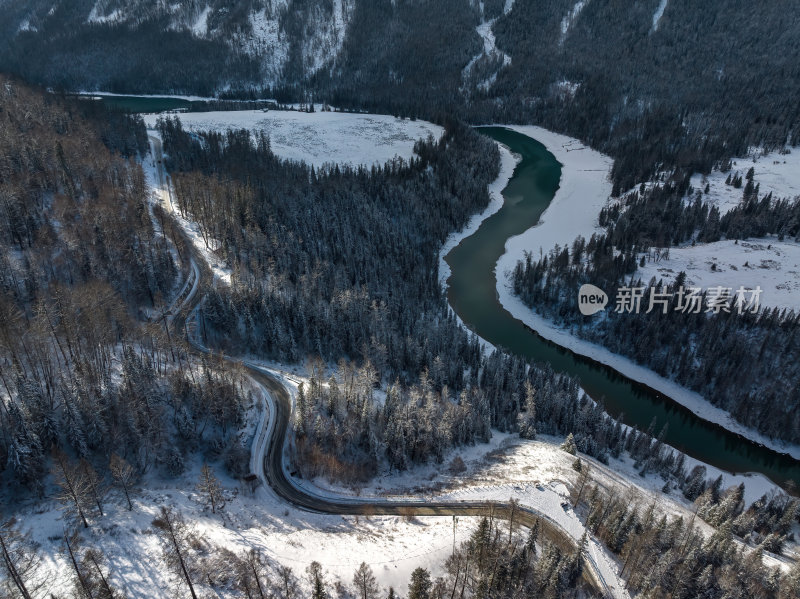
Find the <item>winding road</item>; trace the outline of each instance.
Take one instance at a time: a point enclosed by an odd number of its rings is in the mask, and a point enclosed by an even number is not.
[[[578,541],[554,519],[546,514],[523,504],[513,508],[510,503],[493,501],[446,501],[411,499],[355,498],[316,494],[299,486],[287,471],[284,457],[292,405],[291,395],[279,378],[265,368],[247,360],[217,354],[204,345],[197,332],[196,310],[202,301],[206,290],[214,284],[213,274],[207,263],[180,226],[176,224],[173,230],[184,237],[185,247],[189,248],[190,256],[185,285],[168,312],[168,319],[176,330],[185,332],[188,344],[196,354],[212,354],[246,370],[247,374],[263,389],[268,407],[263,413],[270,425],[260,427],[268,436],[263,446],[261,461],[264,480],[276,495],[297,508],[313,512],[336,515],[450,516],[491,516],[502,519],[512,518],[518,524],[529,528],[539,521],[542,534],[563,551],[570,552],[577,550]],[[584,551],[583,579],[602,597],[629,598],[628,594],[609,566],[601,567],[592,552]],[[170,215],[174,214],[168,177],[164,171],[161,141],[151,135],[151,151],[157,171],[157,181],[163,209]]]

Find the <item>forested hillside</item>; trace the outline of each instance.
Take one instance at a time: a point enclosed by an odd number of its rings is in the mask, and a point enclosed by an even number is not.
[[[328,2],[303,0],[189,2],[169,9],[153,0],[82,1],[49,3],[31,0],[0,5],[4,42],[0,44],[0,67],[49,86],[125,92],[277,95],[282,100],[307,100],[309,95],[338,105],[434,118],[447,111],[476,122],[532,122],[577,137],[617,159],[613,175],[617,190],[628,189],[664,165],[707,173],[718,158],[742,154],[752,144],[773,148],[798,140],[798,105],[800,24],[786,17],[797,9],[791,0],[757,4],[743,1],[639,0],[514,2],[506,15],[501,1],[484,3],[483,18],[495,18],[496,46],[512,59],[487,89],[463,87],[462,70],[481,51],[482,41],[475,31],[481,17],[478,4],[469,0],[361,0]]]
[[[201,442],[216,443],[219,453],[238,450],[233,433],[242,416],[246,398],[239,380],[213,366],[191,367],[179,342],[168,335],[163,318],[157,318],[174,292],[186,250],[172,245],[153,225],[144,173],[132,159],[147,147],[142,122],[99,111],[93,103],[68,104],[6,78],[0,79],[0,136],[4,150],[0,158],[0,419],[0,477],[4,504],[17,494],[51,492],[51,482],[108,474],[113,453],[139,475],[155,467],[171,473],[182,471],[184,456]]]

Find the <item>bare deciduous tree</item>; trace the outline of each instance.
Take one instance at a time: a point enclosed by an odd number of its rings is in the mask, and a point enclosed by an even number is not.
[[[212,513],[216,513],[217,509],[223,509],[225,504],[222,488],[211,467],[206,464],[201,468],[200,480],[196,488],[205,498],[207,504],[211,506]]]
[[[0,572],[4,574],[0,579],[0,596],[4,597],[30,599],[38,596],[43,584],[42,579],[36,575],[40,564],[40,559],[37,548],[30,535],[21,533],[16,526],[16,521],[12,519],[0,525]]]
[[[138,477],[136,471],[126,460],[115,453],[111,455],[109,467],[111,474],[115,484],[119,486],[123,491],[128,505],[128,511],[132,510],[132,504],[130,496],[130,491],[131,487],[135,482]]]
[[[377,599],[380,590],[373,572],[369,565],[362,561],[359,567],[355,570],[353,578],[353,583],[358,595],[362,599]]]
[[[77,514],[85,529],[89,526],[86,514],[91,504],[91,493],[90,484],[81,468],[70,464],[68,456],[61,451],[57,449],[53,452],[53,466],[52,470],[56,483],[60,487],[59,499],[67,512]]]
[[[167,507],[162,507],[160,514],[153,522],[162,542],[164,556],[167,564],[187,586],[193,599],[198,599],[191,578],[188,557],[188,542],[191,532],[179,513]]]

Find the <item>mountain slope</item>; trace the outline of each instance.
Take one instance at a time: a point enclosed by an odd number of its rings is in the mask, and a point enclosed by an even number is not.
[[[668,165],[708,173],[719,159],[744,154],[751,145],[773,149],[800,140],[800,66],[794,58],[800,50],[800,21],[785,18],[795,10],[792,0],[755,4],[741,0],[715,0],[701,4],[687,0],[610,0],[606,1],[546,0],[534,2],[452,0],[200,0],[171,4],[158,0],[27,0],[0,4],[0,68],[46,86],[139,93],[268,93],[285,100],[304,101],[310,95],[339,105],[434,118],[451,113],[475,122],[534,122],[578,138],[614,157],[616,191],[629,188]],[[484,41],[496,40],[487,55]]]

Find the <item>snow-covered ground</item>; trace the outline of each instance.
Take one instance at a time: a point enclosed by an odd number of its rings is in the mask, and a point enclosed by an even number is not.
[[[577,0],[570,10],[562,19],[560,26],[560,38],[559,43],[563,44],[571,27],[577,20],[580,14],[590,0]]]
[[[178,115],[184,127],[193,131],[240,129],[244,128],[254,132],[263,131],[269,135],[272,150],[279,156],[290,160],[306,162],[317,167],[331,163],[358,165],[384,164],[398,156],[407,160],[412,156],[414,143],[429,136],[439,139],[443,133],[443,128],[424,121],[404,119],[383,115],[332,112],[268,111],[250,110],[246,111],[223,111],[200,113],[185,113]],[[148,127],[153,128],[160,115],[146,115],[145,120]]]
[[[800,196],[800,148],[796,148],[785,153],[773,152],[765,154],[756,150],[749,156],[733,160],[730,171],[726,173],[716,170],[708,175],[695,174],[691,178],[690,182],[695,191],[704,191],[707,184],[710,192],[702,195],[703,201],[717,206],[722,214],[737,206],[742,200],[743,189],[737,189],[725,183],[726,177],[738,175],[744,178],[751,166],[754,171],[753,181],[760,186],[759,191],[760,197],[771,192],[774,199],[793,198]]]
[[[526,126],[507,126],[543,143],[562,165],[562,175],[559,189],[537,225],[520,235],[507,240],[504,254],[497,263],[497,290],[501,303],[507,311],[546,339],[613,368],[625,376],[642,383],[670,397],[702,418],[720,425],[758,443],[800,459],[800,446],[772,439],[735,421],[729,413],[713,405],[697,393],[597,344],[580,339],[569,331],[538,315],[514,295],[508,281],[508,274],[528,250],[538,256],[540,250],[545,254],[556,245],[570,244],[579,234],[589,239],[593,233],[601,231],[598,220],[600,210],[609,200],[611,185],[608,176],[613,162],[610,158],[586,147],[577,140],[536,127]],[[763,193],[771,186],[789,196],[795,180],[789,167],[784,168],[772,163],[772,168],[764,168]],[[743,277],[735,284],[751,288],[750,281]],[[503,189],[508,180],[494,183]],[[800,174],[798,174],[796,189],[800,189]],[[788,244],[784,243],[779,248],[783,252]],[[696,250],[688,247],[686,252]],[[739,273],[747,272],[740,268]]]
[[[163,209],[172,214],[178,224],[208,265],[214,275],[215,280],[226,285],[230,285],[232,271],[217,254],[215,250],[219,248],[219,240],[209,239],[207,244],[200,232],[199,224],[183,217],[178,210],[173,200],[171,185],[163,178],[156,161],[155,153],[153,149],[153,139],[160,143],[157,132],[149,131],[151,138],[151,155],[141,163],[154,200],[161,205]]]
[[[761,288],[760,305],[800,310],[800,245],[792,240],[779,241],[775,236],[763,239],[751,239],[737,243],[733,240],[671,248],[668,259],[647,262],[634,276],[639,277],[647,284],[652,276],[670,283],[680,271],[686,271],[688,284],[706,289],[713,286],[729,287],[735,290],[742,286],[748,289]],[[727,177],[744,177],[750,168],[754,171],[753,182],[759,185],[759,198],[771,192],[773,199],[793,199],[800,196],[800,151],[785,153],[778,152],[766,153],[753,151],[751,156],[734,160],[729,172],[714,171],[709,175],[694,174],[690,180],[693,191],[687,198],[687,202],[700,195],[703,201],[718,208],[722,215],[741,204],[744,190],[725,183]]]
[[[177,99],[189,101],[217,101],[219,98],[204,96],[185,95],[163,94],[123,94],[101,91],[78,91],[77,94],[82,96],[101,97],[125,97],[148,98],[164,98]]]
[[[578,541],[585,530],[584,524],[571,508],[564,509],[563,503],[570,503],[569,492],[579,476],[572,467],[575,457],[559,449],[563,439],[544,435],[533,441],[523,440],[516,436],[493,431],[491,443],[451,450],[442,464],[420,465],[405,473],[383,473],[356,491],[338,486],[319,479],[305,484],[310,491],[334,495],[355,495],[375,498],[406,496],[444,500],[466,501],[485,500],[504,502],[516,497],[521,504],[545,514]],[[643,507],[655,502],[659,510],[670,517],[681,516],[690,521],[695,507],[677,491],[670,495],[662,493],[663,480],[657,475],[639,476],[630,458],[612,459],[608,466],[581,454],[581,459],[590,465],[592,482],[609,491],[624,493]],[[765,494],[782,492],[778,487],[760,475],[731,475],[707,466],[710,477],[723,476],[723,489],[744,482],[746,486],[745,503],[750,504]],[[591,539],[588,552],[596,567],[617,596],[624,596],[624,588],[617,575],[620,568],[614,556],[595,539]],[[467,470],[460,474],[449,473],[449,462],[457,456],[464,461]],[[785,559],[766,555],[764,560],[767,565],[786,567]],[[698,519],[697,526],[707,535],[713,534],[713,528]],[[691,468],[696,462],[689,460]]]
[[[222,0],[206,0],[198,2],[167,2],[163,0],[96,0],[85,20],[93,24],[126,24],[134,26],[149,18],[159,18],[165,25],[166,29],[178,32],[188,32],[199,39],[218,40],[229,45],[233,51],[245,53],[257,58],[262,66],[264,80],[273,83],[277,81],[287,63],[292,48],[299,49],[308,76],[314,73],[340,54],[355,5],[354,0],[329,0],[327,6],[319,3],[300,7],[298,0],[274,0],[252,3],[244,9],[248,12],[233,11],[229,3]],[[290,31],[286,13],[294,13],[301,22],[291,21],[295,28],[295,35]],[[301,32],[299,38],[296,34],[298,24]]]
[[[668,258],[655,261],[647,261],[644,267],[640,267],[634,276],[640,277],[646,285],[652,278],[671,284],[680,271],[686,272],[687,286],[695,286],[704,289],[719,286],[732,289],[733,294],[742,286],[749,290],[761,287],[760,306],[792,309],[796,311],[800,308],[800,244],[793,241],[780,241],[776,238],[742,241],[725,240],[717,242],[670,249]]]
[[[166,483],[153,480],[143,482],[134,499],[134,512],[127,511],[123,497],[115,495],[105,506],[106,516],[93,520],[91,529],[82,532],[88,544],[101,547],[108,557],[112,583],[131,597],[169,598],[176,596],[176,580],[166,569],[152,522],[162,505],[177,508],[202,541],[241,554],[252,549],[259,550],[273,568],[280,565],[291,567],[299,578],[304,578],[304,570],[313,559],[320,562],[330,583],[339,580],[350,586],[354,571],[362,561],[370,564],[382,588],[391,586],[404,595],[412,570],[420,566],[428,568],[434,576],[443,575],[443,562],[452,550],[453,536],[452,520],[448,517],[418,517],[409,521],[401,517],[348,517],[313,514],[294,509],[262,487],[253,495],[218,469],[214,469],[225,490],[227,505],[221,514],[213,515],[202,503],[194,488],[198,480],[201,463],[199,458],[183,476]],[[61,595],[68,590],[71,579],[70,567],[60,549],[65,520],[57,504],[46,502],[21,508],[17,515],[25,530],[30,530],[45,556],[42,577],[49,581],[49,591]],[[460,518],[456,535],[457,543],[465,540],[475,528],[475,518]],[[195,583],[202,589],[202,580]]]

